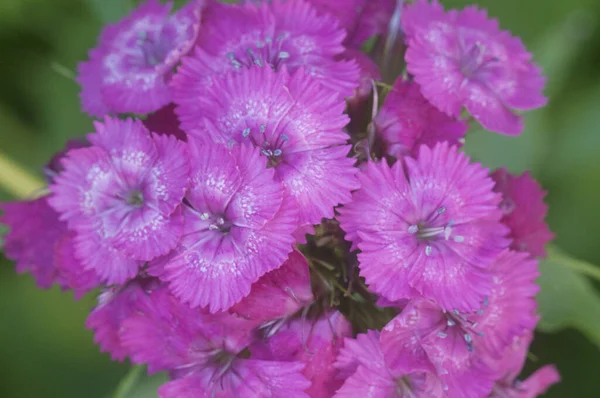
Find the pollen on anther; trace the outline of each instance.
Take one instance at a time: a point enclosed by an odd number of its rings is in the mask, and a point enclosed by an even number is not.
[[[273,151],[273,155],[276,156],[280,156],[282,154],[282,150],[281,149],[277,149]]]
[[[431,256],[432,252],[432,246],[428,245],[427,245],[425,249],[425,252],[426,256]]]
[[[206,213],[202,213],[200,216],[200,219],[206,221],[204,220],[208,220],[209,216],[209,214],[205,212]]]
[[[260,127],[260,132],[263,133],[266,131],[266,126],[265,124],[261,124]]]
[[[410,227],[409,225],[408,231],[410,234],[414,234],[418,232],[418,226],[416,225],[411,225]]]
[[[245,128],[242,132],[243,137],[248,137],[251,131],[250,128]]]
[[[445,213],[446,211],[446,207],[444,206],[442,206],[438,208],[436,212],[438,213],[436,214],[440,214],[440,215]]]

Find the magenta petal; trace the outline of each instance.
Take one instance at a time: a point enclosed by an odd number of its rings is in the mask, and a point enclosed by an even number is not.
[[[422,95],[419,87],[416,83],[405,81],[400,77],[394,84],[393,88],[387,95],[385,101],[374,122],[376,130],[385,143],[387,153],[397,158],[404,156],[417,156],[420,145],[427,145],[432,147],[439,142],[446,141],[453,145],[460,145],[460,140],[468,130],[468,124],[450,117],[440,111],[428,102]]]
[[[90,269],[86,269],[80,260],[75,256],[74,237],[73,233],[66,234],[56,243],[54,255],[54,263],[60,275],[61,284],[65,287],[73,289],[75,298],[79,299],[86,293],[93,289],[101,286],[103,281],[95,271]]]
[[[99,302],[98,306],[91,312],[86,321],[86,328],[94,330],[94,342],[100,345],[100,349],[104,352],[108,352],[113,359],[121,361],[130,353],[121,343],[119,332],[123,321],[135,312],[134,311],[143,301],[147,299],[147,292],[155,286],[157,281],[153,279],[148,279],[144,280],[136,280],[122,287],[108,289],[98,297]]]
[[[550,230],[545,220],[548,208],[543,199],[546,193],[527,171],[519,176],[511,175],[506,169],[498,169],[491,176],[496,182],[495,191],[502,194],[503,200],[500,205],[504,213],[501,221],[510,228],[510,237],[513,241],[511,248],[518,251],[526,251],[537,258],[546,256],[545,247],[548,242],[553,239],[554,235]]]
[[[50,288],[55,281],[60,281],[59,272],[54,261],[55,251],[55,246],[68,232],[65,223],[59,221],[57,213],[48,204],[49,197],[45,196],[31,201],[0,203],[0,209],[3,213],[0,219],[0,223],[4,224],[10,228],[3,244],[3,249],[6,257],[16,262],[17,273],[30,272],[34,278],[38,286],[42,288]]]
[[[86,269],[93,271],[108,284],[121,284],[136,276],[143,262],[137,261],[127,257],[108,244],[106,237],[101,235],[99,231],[93,230],[80,232],[74,239],[75,256],[79,259]]]
[[[230,311],[259,324],[268,321],[292,315],[313,301],[308,263],[302,254],[295,249],[290,254],[288,259],[281,267],[266,274],[253,284],[249,295],[232,307]]]

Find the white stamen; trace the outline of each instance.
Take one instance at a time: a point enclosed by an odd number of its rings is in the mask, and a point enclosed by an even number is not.
[[[282,51],[281,53],[280,51],[278,55],[280,59],[286,59],[290,57],[290,54],[288,52]]]
[[[436,212],[440,215],[445,213],[446,211],[446,207],[444,206],[442,206],[438,208]]]
[[[200,216],[201,220],[207,220],[209,218],[209,214],[205,212],[206,213],[202,213]]]
[[[444,234],[445,240],[448,240],[452,232],[452,227],[449,225],[444,228]]]
[[[261,124],[260,127],[260,132],[263,133],[266,131],[266,126],[265,124]]]
[[[243,137],[248,137],[251,131],[251,129],[249,128],[245,128],[242,133]]]
[[[448,320],[447,318],[447,325],[451,327],[456,325],[456,322],[453,320],[449,318]]]
[[[454,241],[458,243],[460,243],[464,242],[465,238],[462,236],[458,235],[454,237]]]
[[[280,156],[282,154],[282,150],[280,149],[276,149],[273,153],[274,156]]]
[[[447,334],[443,332],[441,332],[441,331],[437,333],[437,336],[441,338],[446,338],[447,336]]]
[[[408,231],[410,234],[414,234],[418,232],[418,226],[416,225],[411,225],[410,227],[409,225]]]
[[[427,245],[425,249],[425,252],[426,256],[431,256],[432,252],[432,247],[428,245]]]

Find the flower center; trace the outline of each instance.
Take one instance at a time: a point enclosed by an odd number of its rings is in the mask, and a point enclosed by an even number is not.
[[[462,336],[469,352],[473,352],[473,339],[475,335],[480,337],[485,336],[483,332],[476,330],[478,323],[468,319],[471,314],[463,313],[455,309],[453,311],[445,313],[446,319],[446,324],[443,330],[437,331],[437,336],[441,338],[446,338],[450,332],[456,332]],[[481,316],[484,312],[488,304],[488,299],[486,298],[483,303],[482,308],[474,313]]]
[[[487,50],[486,46],[480,42],[476,42],[463,54],[460,60],[460,70],[465,77],[472,78],[479,70],[485,66],[498,61],[498,59],[490,54]]]
[[[271,36],[267,36],[264,41],[257,41],[254,47],[247,47],[236,52],[230,52],[225,55],[236,70],[242,67],[250,67],[254,65],[261,67],[268,64],[272,69],[277,70],[290,58],[290,53],[283,50],[283,44],[290,35],[287,33],[281,33],[274,41]]]
[[[224,234],[228,233],[231,229],[232,223],[224,218],[223,216],[219,215],[211,215],[205,212],[200,215],[201,219],[209,222],[209,229],[212,230],[218,231]]]
[[[254,131],[254,133],[251,128],[245,128],[242,132],[242,136],[250,141],[255,147],[260,148],[262,154],[268,158],[267,168],[274,167],[279,165],[283,159],[283,146],[289,139],[288,135],[283,134],[276,136],[267,137],[266,132],[266,125],[262,123],[259,127],[258,132]]]
[[[165,59],[169,50],[169,46],[158,38],[151,38],[148,31],[142,31],[138,33],[137,47],[141,49],[144,57],[145,65],[151,67],[161,64]]]
[[[133,206],[134,207],[139,207],[143,206],[144,202],[144,200],[142,192],[138,190],[132,190],[126,195],[125,202],[129,205]]]
[[[453,227],[454,221],[450,220],[444,225],[439,226],[438,217],[446,213],[446,207],[442,206],[437,209],[424,221],[408,226],[408,232],[416,236],[419,241],[426,242],[425,253],[428,257],[432,254],[433,250],[432,242],[438,240],[443,236],[444,240],[448,241],[453,233]],[[464,242],[464,237],[459,235],[454,235],[453,240],[458,243]]]

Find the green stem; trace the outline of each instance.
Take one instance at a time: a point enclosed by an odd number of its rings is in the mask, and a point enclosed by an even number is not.
[[[594,265],[578,259],[573,258],[565,254],[557,248],[553,246],[548,248],[548,257],[555,259],[561,263],[569,267],[575,271],[581,274],[596,280],[600,282],[600,268]]]
[[[125,377],[120,381],[114,394],[112,398],[127,398],[133,389],[137,384],[142,375],[145,368],[144,366],[136,366],[131,369]]]
[[[35,192],[45,187],[44,181],[28,172],[15,162],[4,155],[0,151],[0,188],[4,188],[9,193],[18,198],[26,198],[31,196]]]

